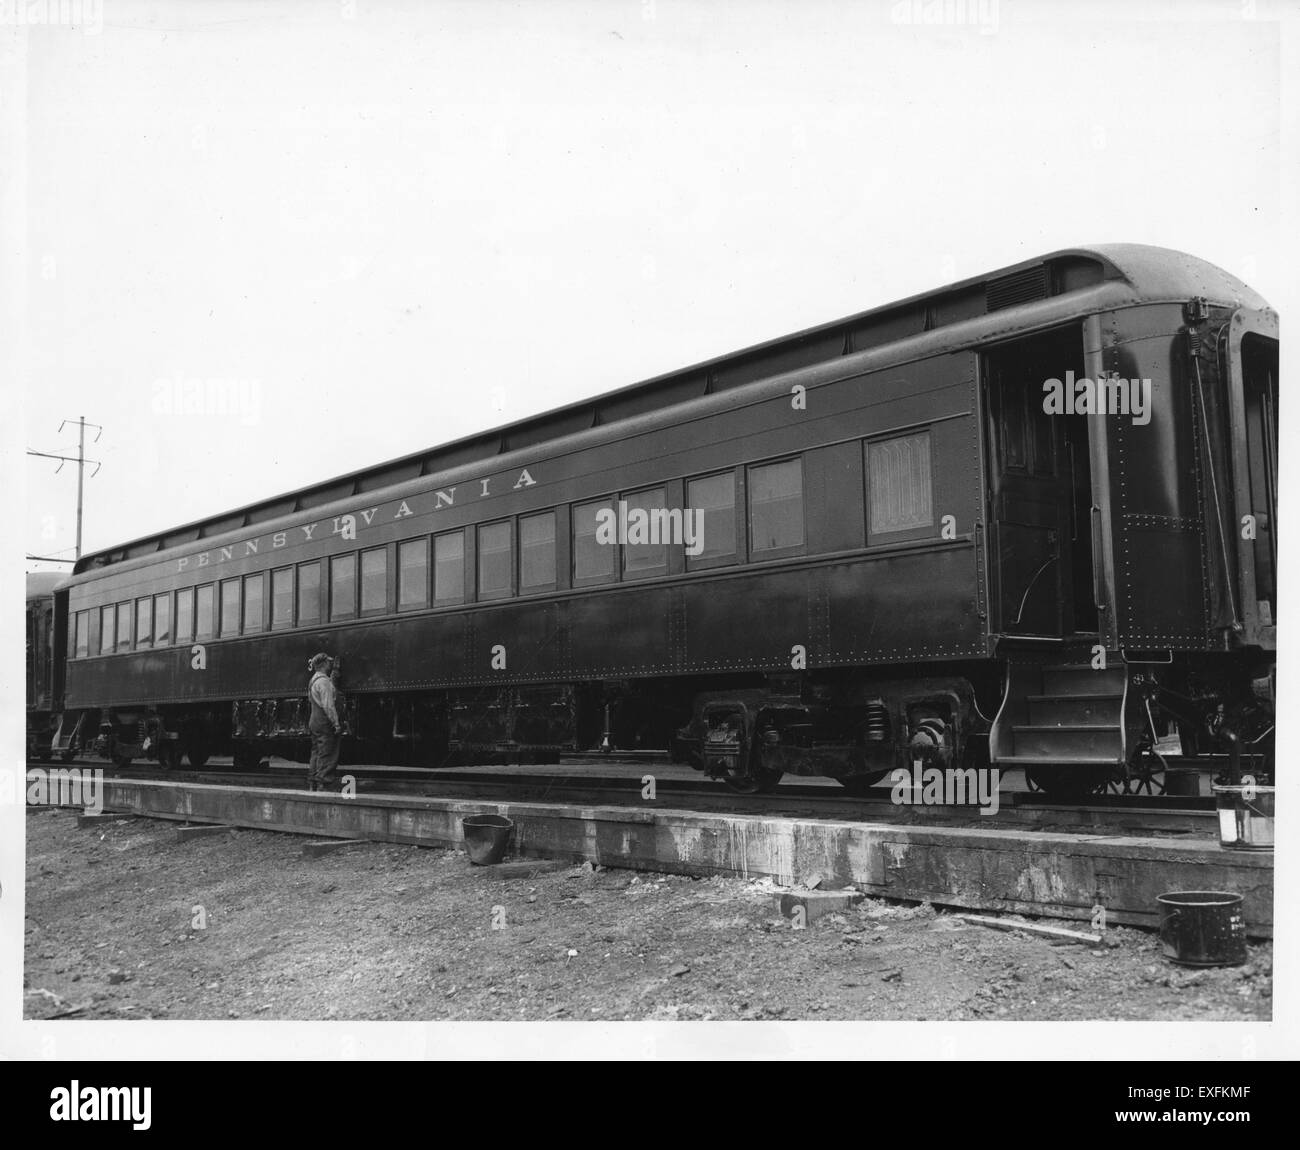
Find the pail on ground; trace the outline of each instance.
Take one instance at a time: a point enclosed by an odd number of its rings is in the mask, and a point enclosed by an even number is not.
[[[497,815],[476,815],[464,817],[462,821],[464,844],[471,863],[475,865],[492,865],[500,862],[504,856],[514,825],[511,819]]]
[[[1157,897],[1160,908],[1160,939],[1164,956],[1178,964],[1201,967],[1242,965],[1247,961],[1246,927],[1241,912],[1243,895],[1226,892],[1193,891],[1168,893]]]
[[[1216,798],[1221,844],[1224,848],[1250,850],[1272,850],[1274,845],[1275,786],[1214,785],[1212,789]]]

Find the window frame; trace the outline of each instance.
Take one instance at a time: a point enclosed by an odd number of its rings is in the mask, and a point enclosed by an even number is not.
[[[664,577],[672,572],[672,549],[682,545],[669,542],[656,544],[639,544],[621,543],[617,544],[619,552],[619,568],[620,582],[632,582]],[[653,567],[636,570],[629,569],[627,565],[629,556],[636,547],[662,547],[663,563]],[[626,503],[630,498],[651,492],[658,491],[662,492],[662,509],[672,511],[669,495],[669,481],[657,483],[621,492],[617,498],[617,504]]]
[[[242,633],[243,613],[243,580],[240,575],[218,580],[219,591],[217,597],[218,602],[216,626],[216,637],[220,639],[238,638]],[[235,619],[235,628],[229,631],[226,626],[226,589],[231,586],[235,588],[236,597],[234,613]]]
[[[327,597],[328,613],[327,622],[331,624],[355,622],[359,617],[359,593],[360,589],[359,566],[359,551],[348,551],[350,552],[328,556],[328,566],[329,580]],[[349,615],[335,617],[335,564],[350,560],[352,565],[352,610]]]
[[[902,431],[895,429],[888,433],[863,439],[863,504],[865,537],[868,548],[937,538],[939,533],[939,517],[936,512],[935,497],[935,452],[931,424]],[[915,438],[923,435],[927,438],[929,462],[927,479],[930,495],[930,523],[924,526],[876,532],[872,530],[871,502],[872,486],[870,454],[872,447],[902,439]]]
[[[468,547],[467,529],[462,528],[436,533],[431,536],[430,574],[431,590],[430,604],[434,609],[464,605],[469,601],[467,594],[466,562]],[[439,599],[437,577],[437,540],[458,536],[461,544],[459,560],[460,576],[460,592],[458,597]],[[477,581],[477,563],[474,570],[474,577]]]
[[[294,627],[315,627],[324,625],[326,612],[322,611],[323,589],[326,577],[326,566],[322,558],[295,563],[295,580]],[[313,597],[303,595],[302,571],[310,567],[316,567],[316,581],[314,598],[315,618],[310,620],[304,620],[302,616],[302,604]]]
[[[609,574],[588,575],[584,576],[578,573],[578,539],[577,530],[578,512],[583,508],[607,504],[616,516],[620,496],[615,493],[591,499],[583,500],[569,504],[570,562],[571,584],[574,589],[619,583],[622,567],[621,545],[616,542],[609,545],[613,558]]]
[[[558,589],[559,581],[559,517],[555,508],[551,508],[519,515],[516,523],[516,527],[515,586],[519,596],[528,596],[552,592]],[[550,542],[552,559],[550,568],[552,579],[548,582],[524,586],[524,561],[523,526],[525,521],[541,519],[550,516],[552,531]]]
[[[243,576],[240,589],[241,599],[240,619],[241,625],[241,634],[261,634],[267,631],[267,604],[266,571],[260,571]],[[254,628],[249,628],[248,607],[248,587],[254,580],[258,583],[259,597],[259,615]]]
[[[117,603],[117,620],[116,641],[114,649],[115,653],[130,652],[133,648],[135,629],[134,600]],[[122,639],[123,617],[124,607],[125,611],[126,632],[127,638],[124,644]]]
[[[515,516],[502,519],[495,519],[475,525],[475,577],[474,582],[475,602],[494,602],[514,598],[517,594],[516,565],[517,548],[516,543]],[[482,586],[483,564],[484,551],[482,545],[482,535],[485,530],[503,526],[506,530],[506,536],[510,551],[507,560],[508,586],[505,592],[485,593]]]
[[[297,565],[289,565],[273,568],[270,573],[269,631],[273,631],[293,629],[296,624],[297,608]],[[276,592],[276,576],[287,573],[289,580],[289,607],[287,620],[277,624],[275,614]]]
[[[90,654],[90,610],[82,610],[74,613],[73,633],[74,643],[74,658],[87,658]],[[81,639],[84,631],[85,647],[82,650]]]
[[[396,546],[395,595],[396,599],[395,606],[397,614],[429,609],[432,604],[433,546],[431,536],[424,535],[398,541]],[[403,591],[406,586],[403,574],[406,569],[403,564],[403,555],[406,548],[422,544],[424,557],[423,570],[423,592],[422,601],[411,604],[403,604]]]
[[[173,610],[172,601],[173,596],[171,590],[153,595],[152,619],[153,631],[153,644],[155,648],[172,645],[175,641],[174,631],[175,615]],[[160,602],[166,604],[168,622],[166,638],[160,637],[158,633],[159,606]]]
[[[219,627],[216,582],[208,582],[194,586],[193,643],[211,641],[217,637]],[[210,630],[205,634],[200,632],[200,603],[205,590],[210,598]]]
[[[357,554],[357,594],[358,618],[371,618],[389,614],[389,577],[390,573],[389,548],[386,544],[362,549]],[[382,556],[382,601],[379,607],[366,608],[364,594],[365,572],[365,556],[377,553]]]
[[[115,603],[101,606],[98,610],[100,619],[99,649],[98,655],[110,655],[115,654],[117,606]],[[105,626],[106,622],[111,620],[111,626]]]
[[[135,601],[133,613],[134,624],[133,629],[135,649],[151,649],[153,645],[154,620],[153,611],[153,595],[138,597]],[[148,633],[141,635],[141,625],[142,619],[141,604],[148,604]]]
[[[808,525],[806,499],[806,470],[804,457],[802,453],[745,464],[745,524],[748,561],[752,563],[764,562],[806,555],[808,543]],[[799,465],[800,485],[800,514],[802,541],[796,545],[756,550],[754,544],[753,500],[754,492],[753,474],[755,470],[794,462]]]
[[[175,610],[173,617],[173,630],[176,644],[194,643],[197,625],[197,589],[194,585],[176,590]],[[186,632],[183,636],[179,626],[181,615],[181,606],[182,596],[185,596],[188,604],[188,618]]]
[[[729,555],[707,557],[703,556],[693,557],[683,548],[686,570],[691,572],[738,565],[742,562],[742,549],[744,541],[742,537],[739,511],[739,497],[745,493],[735,468],[727,468],[685,478],[683,488],[684,498],[683,514],[692,506],[690,492],[691,484],[727,476],[732,480],[732,502],[731,506],[733,537],[733,549]]]

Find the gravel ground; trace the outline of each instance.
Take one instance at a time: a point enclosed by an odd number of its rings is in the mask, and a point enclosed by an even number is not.
[[[771,880],[695,879],[582,866],[505,880],[469,865],[462,852],[360,843],[313,860],[302,856],[303,837],[248,830],[178,842],[175,823],[134,819],[78,829],[74,812],[28,808],[24,1015],[31,1019],[75,1019],[642,1020],[833,1019],[848,1020],[1265,1020],[1271,1017],[1272,945],[1252,945],[1246,967],[1192,971],[1165,962],[1153,933],[1116,928],[1095,948],[969,925],[943,909],[868,900],[797,930],[777,912]]]

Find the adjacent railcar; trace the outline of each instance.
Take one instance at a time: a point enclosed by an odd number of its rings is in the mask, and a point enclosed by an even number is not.
[[[742,792],[768,788],[785,773],[826,774],[858,789],[899,765],[1024,767],[1039,784],[1065,793],[1151,776],[1154,741],[1176,723],[1187,751],[1224,750],[1271,770],[1276,601],[1277,317],[1243,282],[1189,255],[1139,245],[1067,250],[851,317],[486,433],[81,559],[68,583],[67,708],[54,746],[201,764],[216,750],[250,763],[266,752],[304,753],[306,659],[320,649],[342,656],[351,758],[436,765],[589,748],[664,749]]]
[[[49,761],[53,755],[53,743],[61,719],[64,664],[61,656],[63,640],[62,630],[67,614],[59,612],[54,589],[66,578],[59,573],[29,573],[26,577],[25,601],[26,713],[26,752],[28,757]]]

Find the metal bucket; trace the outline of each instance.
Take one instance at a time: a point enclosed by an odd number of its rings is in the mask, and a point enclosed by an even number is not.
[[[1217,805],[1221,845],[1228,849],[1251,850],[1272,850],[1274,845],[1275,787],[1252,785],[1247,786],[1237,785],[1233,786],[1217,785],[1212,786]]]
[[[1247,960],[1246,928],[1241,911],[1244,896],[1227,892],[1194,891],[1169,893],[1157,897],[1160,908],[1160,939],[1164,957],[1182,965],[1203,967],[1243,965]]]
[[[464,843],[471,865],[493,865],[499,863],[504,856],[514,825],[511,819],[497,815],[477,815],[461,818]]]

